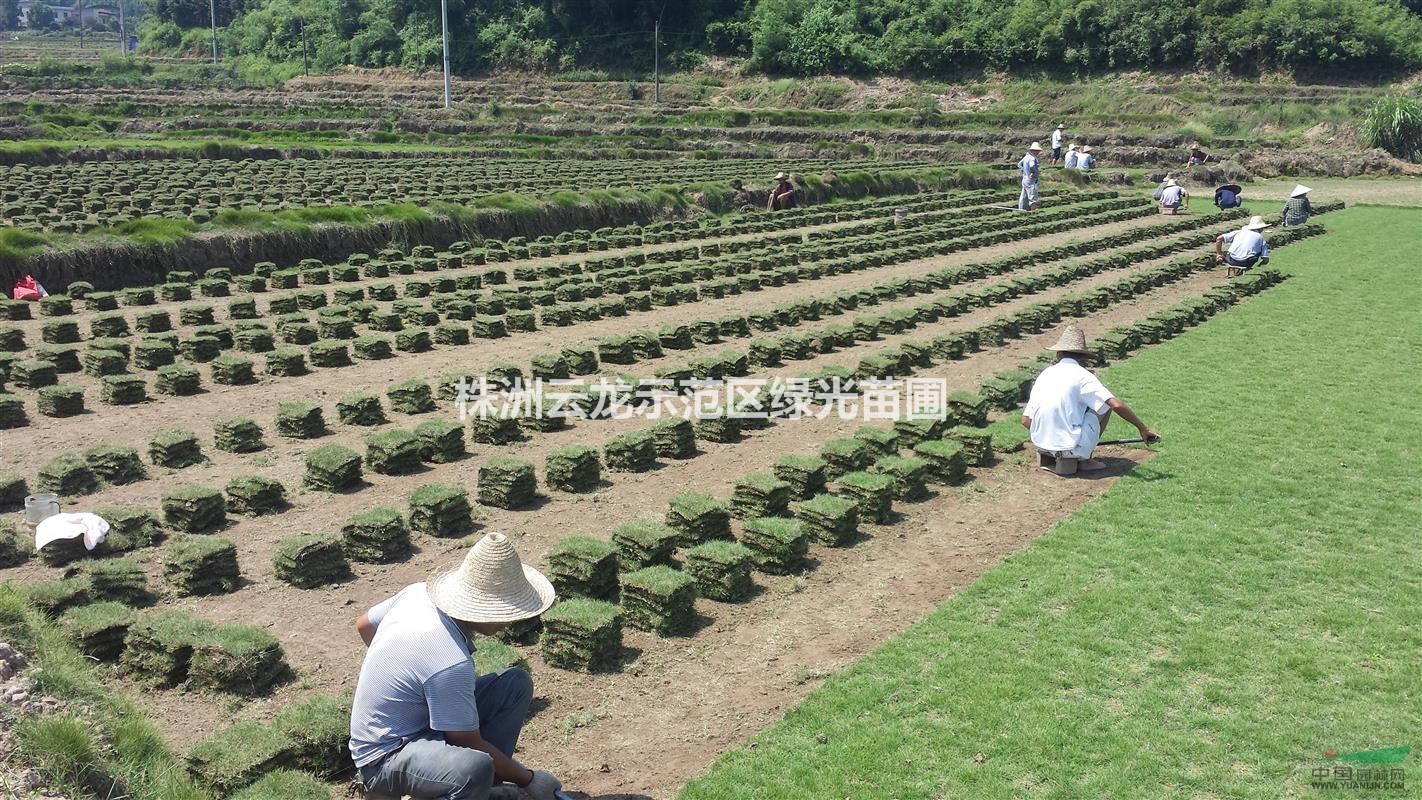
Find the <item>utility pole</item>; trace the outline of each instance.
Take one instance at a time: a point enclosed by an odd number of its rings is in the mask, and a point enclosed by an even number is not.
[[[214,65],[219,64],[218,44],[216,27],[215,0],[209,0],[210,8],[211,32],[211,41],[212,61]]]
[[[441,16],[443,45],[444,93],[444,108],[448,109],[452,107],[451,98],[451,84],[448,27],[447,18],[447,0],[441,0]]]
[[[84,45],[84,34],[85,30],[84,23],[84,11],[83,0],[78,0],[77,6],[79,18],[79,28],[80,48],[83,49]]]
[[[300,32],[302,44],[303,60],[303,75],[309,75],[309,59],[304,26],[304,16],[299,17]]]
[[[660,31],[660,12],[654,24],[654,104],[660,104],[660,82],[659,59]]]
[[[124,0],[117,0],[118,19],[119,31],[119,39],[120,49],[122,53],[127,53],[127,38],[124,11]]]

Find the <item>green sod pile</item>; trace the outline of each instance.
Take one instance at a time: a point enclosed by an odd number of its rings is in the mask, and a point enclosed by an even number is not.
[[[176,428],[166,428],[158,431],[149,443],[148,454],[150,461],[157,466],[180,469],[203,463],[207,460],[202,453],[198,439],[192,431]]]
[[[543,631],[540,640],[541,650],[544,660],[550,665],[558,668],[590,672],[608,672],[617,670],[621,661],[623,619],[621,610],[615,605],[604,601],[576,598],[557,603],[542,616]]]
[[[211,375],[213,382],[223,385],[242,385],[254,382],[255,378],[254,363],[252,359],[231,355],[220,355],[211,360]]]
[[[214,445],[218,450],[235,453],[247,453],[260,451],[265,447],[261,429],[256,422],[250,419],[236,418],[220,421],[214,424]]]
[[[187,768],[197,781],[209,787],[221,796],[226,796],[255,782],[262,776],[287,765],[290,758],[291,740],[274,728],[256,722],[246,721],[235,723],[204,738],[191,747],[185,757]]]
[[[416,489],[410,496],[409,528],[412,532],[436,537],[447,538],[461,537],[473,530],[472,510],[466,490],[457,485],[441,484],[429,484]]]
[[[303,439],[317,438],[326,434],[327,430],[321,406],[315,403],[305,402],[280,403],[277,408],[276,427],[278,435],[290,438]]]
[[[30,424],[25,411],[25,404],[22,398],[3,391],[3,382],[0,382],[0,429],[11,429],[25,426]]]
[[[335,368],[348,366],[352,364],[349,348],[346,342],[337,340],[321,340],[311,344],[308,349],[308,355],[313,366],[324,368]]]
[[[823,491],[827,480],[828,463],[822,458],[793,455],[787,455],[774,462],[772,469],[775,477],[789,485],[793,497],[799,499],[812,497]]]
[[[123,485],[144,480],[147,476],[147,471],[136,448],[116,445],[101,445],[84,451],[85,460],[93,472],[103,482],[112,485]]]
[[[831,546],[843,546],[850,543],[858,533],[858,506],[855,501],[823,492],[808,500],[792,503],[790,509],[793,516],[802,523],[812,541]]]
[[[411,552],[410,533],[402,517],[395,510],[387,508],[377,508],[351,516],[342,524],[341,534],[346,555],[353,561],[371,563],[386,563],[404,558]]]
[[[0,477],[0,512],[7,512],[21,510],[24,505],[24,499],[29,493],[27,482],[24,476],[18,473],[2,473]]]
[[[986,466],[992,461],[991,435],[987,430],[964,426],[957,426],[945,432],[944,439],[960,442],[964,446],[965,456],[969,466]]]
[[[787,513],[789,503],[792,497],[791,485],[769,473],[761,472],[748,474],[736,483],[731,499],[731,514],[737,518],[744,519],[760,517],[781,516]]]
[[[63,454],[47,462],[40,470],[37,477],[37,488],[39,492],[53,493],[66,498],[77,497],[94,493],[100,489],[100,483],[97,476],[86,462],[82,456],[75,454]]]
[[[240,576],[235,545],[226,539],[204,536],[186,536],[176,540],[169,545],[163,561],[162,574],[165,587],[172,595],[181,596],[221,594],[235,591],[240,581]]]
[[[664,565],[656,565],[625,574],[621,578],[621,604],[626,622],[636,628],[662,635],[683,635],[691,632],[695,626],[694,601],[697,595],[697,580],[692,576]]]
[[[135,618],[134,609],[122,603],[109,601],[80,606],[69,610],[61,617],[61,623],[66,633],[83,655],[105,663],[117,661],[123,649],[126,635]]]
[[[499,640],[490,638],[481,638],[472,653],[477,675],[486,675],[495,674],[505,669],[516,668],[529,672],[530,666],[527,660],[519,650]]]
[[[754,562],[752,550],[735,541],[718,540],[705,542],[685,551],[684,572],[695,579],[699,594],[710,599],[726,602],[736,602],[747,598],[754,588],[751,573]]]
[[[601,466],[598,452],[596,448],[584,445],[569,445],[554,450],[546,458],[545,483],[552,489],[568,492],[587,492],[598,488],[601,476]]]
[[[957,391],[949,394],[947,398],[949,415],[949,421],[955,425],[975,427],[981,427],[987,424],[988,404],[986,399],[977,394],[964,391]]]
[[[109,523],[110,527],[104,543],[116,551],[126,551],[153,545],[159,532],[158,519],[153,510],[137,507],[111,507],[99,509],[95,512]]]
[[[489,414],[489,415],[473,415],[470,420],[470,439],[478,444],[505,445],[520,441],[523,437],[520,421],[517,417]]]
[[[678,417],[671,417],[654,422],[650,427],[653,436],[656,455],[667,458],[679,459],[693,457],[697,452],[696,440],[697,432],[690,420]]]
[[[516,509],[531,504],[537,496],[537,484],[534,466],[531,462],[519,459],[500,457],[491,459],[480,466],[478,470],[477,499],[480,504],[503,509]]]
[[[249,625],[229,625],[218,627],[195,642],[189,668],[190,681],[195,688],[231,693],[250,697],[264,694],[274,685],[285,677],[286,669],[283,650],[279,641],[265,629]]]
[[[287,769],[276,769],[267,773],[254,783],[231,796],[232,800],[329,800],[331,790],[312,775]]]
[[[679,543],[680,533],[666,524],[644,519],[635,519],[615,526],[612,530],[611,539],[618,552],[618,560],[622,570],[634,570],[658,564],[669,564]]]
[[[946,423],[940,420],[918,419],[897,420],[892,428],[896,438],[896,450],[911,449],[922,441],[936,439],[940,437],[946,428]]]
[[[271,350],[266,356],[266,373],[276,377],[287,377],[303,375],[309,371],[306,364],[306,354],[302,350],[292,347],[284,347]]]
[[[249,516],[256,516],[280,512],[285,506],[285,488],[279,481],[265,476],[257,475],[236,476],[229,481],[225,489],[227,497],[227,509],[233,513]]]
[[[967,453],[962,443],[954,440],[940,439],[942,440],[924,440],[913,448],[914,455],[928,463],[926,479],[938,483],[951,485],[961,482],[966,475]]]
[[[536,644],[541,637],[543,626],[541,616],[512,623],[500,630],[496,635],[499,641],[512,644],[525,645]]]
[[[896,483],[893,476],[866,472],[853,472],[840,477],[838,483],[841,494],[854,501],[858,506],[860,519],[876,523],[884,523],[890,520]]]
[[[56,384],[58,380],[56,366],[53,362],[45,360],[28,360],[15,362],[10,369],[10,380],[22,388],[35,389]]]
[[[881,428],[872,426],[862,426],[855,431],[854,438],[864,443],[876,459],[884,457],[897,455],[899,447],[897,437],[892,429]]]
[[[274,571],[277,578],[295,587],[305,589],[314,588],[340,582],[350,576],[350,570],[340,537],[322,534],[305,534],[284,539],[279,542],[273,561]]]
[[[358,337],[351,342],[352,349],[355,357],[364,360],[379,360],[393,357],[394,351],[390,340],[386,337],[375,335],[365,335]]]
[[[366,436],[367,449],[364,464],[374,473],[391,475],[406,474],[419,470],[421,466],[420,440],[412,432],[400,430],[392,430]]]
[[[820,457],[826,462],[826,477],[832,480],[849,473],[866,469],[875,460],[874,451],[863,441],[856,438],[840,438],[827,441],[821,450]]]
[[[365,393],[358,393],[341,398],[337,403],[338,420],[343,424],[362,426],[373,426],[385,423],[387,419],[378,396],[373,394]]]
[[[176,363],[176,349],[169,343],[154,339],[145,339],[136,344],[133,351],[133,362],[135,366],[142,369],[153,370]]]
[[[694,424],[694,432],[697,439],[715,443],[733,443],[741,439],[741,419],[721,413],[698,416]]]
[[[619,570],[618,549],[615,544],[589,536],[573,535],[564,538],[550,549],[548,555],[548,577],[561,597],[582,597],[612,601],[617,600],[619,588],[618,574]]]
[[[653,468],[656,463],[657,451],[654,434],[647,430],[637,430],[618,435],[608,440],[604,447],[604,461],[609,470],[623,472],[644,472]]]
[[[571,375],[588,375],[594,373],[598,370],[598,363],[596,355],[592,348],[584,347],[568,347],[561,350],[561,356],[567,365]]]
[[[870,468],[868,472],[890,476],[894,481],[894,498],[911,501],[923,499],[927,494],[926,482],[929,476],[928,463],[925,459],[892,456],[877,460]]]
[[[105,554],[111,549],[106,538],[93,552],[87,549],[82,536],[70,538],[58,539],[48,543],[35,554],[45,564],[51,566],[63,566],[75,561]],[[27,532],[19,532],[15,536],[27,536]]]
[[[731,510],[727,504],[711,495],[703,492],[686,492],[676,496],[670,501],[666,517],[666,524],[677,531],[682,546],[690,546],[716,539],[731,539]]]
[[[84,392],[81,387],[59,384],[55,385],[43,387],[38,390],[36,397],[38,411],[45,416],[56,418],[73,417],[85,411]]]
[[[172,396],[189,396],[197,393],[201,387],[201,374],[196,368],[183,364],[173,364],[157,368],[155,380],[155,389],[161,394]]]
[[[176,611],[141,615],[128,629],[125,646],[120,662],[122,670],[147,686],[162,688],[175,686],[187,680],[189,664],[194,644],[213,630],[213,625],[205,620],[197,619]]]
[[[147,578],[143,566],[139,563],[130,559],[104,559],[90,562],[84,565],[82,573],[89,581],[93,597],[115,601],[130,606],[140,606],[151,602],[152,598],[147,586]]]
[[[215,530],[226,524],[226,502],[221,491],[214,488],[188,485],[174,490],[162,496],[160,505],[163,515],[163,521],[166,526],[182,532],[199,533]]]
[[[82,359],[84,373],[91,376],[98,377],[117,375],[125,371],[127,367],[127,359],[122,352],[104,349],[90,349],[84,352]]]
[[[31,583],[24,587],[24,592],[29,603],[50,617],[58,617],[70,609],[88,604],[92,601],[91,584],[86,576]]]
[[[808,554],[809,536],[803,524],[799,520],[776,517],[761,517],[747,520],[740,541],[751,553],[753,563],[762,571],[774,574],[787,574],[802,567]]]
[[[292,745],[290,751],[293,765],[316,775],[329,778],[354,768],[348,748],[352,704],[350,699],[324,696],[316,696],[287,705],[272,720],[271,727],[285,735]]]
[[[436,406],[432,390],[428,383],[416,380],[410,380],[388,388],[386,393],[390,401],[391,408],[402,413],[413,414],[427,413],[435,410]]]
[[[361,456],[348,448],[337,445],[327,445],[317,448],[308,453],[305,459],[304,485],[315,490],[333,492],[341,491],[359,484],[362,478]]]
[[[419,443],[419,452],[421,460],[433,463],[450,463],[463,458],[467,453],[465,444],[463,427],[457,422],[449,420],[428,420],[415,426],[414,433]]]

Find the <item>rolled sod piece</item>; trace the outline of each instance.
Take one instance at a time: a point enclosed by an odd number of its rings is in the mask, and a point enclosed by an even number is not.
[[[275,348],[266,353],[266,374],[278,377],[289,377],[303,375],[309,372],[306,362],[306,354],[300,348],[288,347]]]
[[[532,503],[537,493],[537,484],[533,462],[512,458],[500,457],[491,459],[479,467],[478,474],[477,496],[479,504],[505,509],[516,509]]]
[[[227,508],[231,512],[248,516],[256,516],[280,512],[284,508],[286,503],[284,486],[278,481],[269,477],[257,475],[236,476],[226,484]]]
[[[681,537],[680,532],[668,525],[647,519],[636,519],[616,525],[612,530],[612,543],[617,549],[621,569],[634,570],[658,564],[670,564]]]
[[[826,476],[832,480],[848,473],[864,470],[875,460],[874,452],[868,444],[857,438],[850,439],[840,438],[827,441],[820,452],[820,456],[826,463]]]
[[[938,483],[951,485],[961,482],[966,474],[967,460],[967,450],[960,441],[938,439],[922,441],[912,449],[915,455],[928,463],[927,479]]]
[[[472,531],[474,527],[471,508],[466,490],[460,486],[445,484],[431,484],[417,488],[409,497],[410,510],[409,527],[412,532],[441,538],[460,537]]]
[[[322,340],[314,343],[308,348],[308,355],[313,366],[325,368],[331,368],[348,366],[352,364],[347,344],[341,341],[331,340]]]
[[[14,362],[10,369],[10,380],[18,387],[32,389],[37,389],[42,387],[55,385],[58,381],[56,364],[47,360],[26,360]]]
[[[308,453],[305,459],[305,471],[302,484],[318,491],[337,492],[356,486],[362,479],[361,457],[351,449],[337,445],[326,445],[317,448]]]
[[[609,672],[617,670],[621,662],[623,618],[621,610],[615,605],[603,601],[580,598],[574,598],[556,604],[542,616],[543,631],[539,641],[544,661],[557,668],[590,672]]]
[[[214,629],[195,643],[189,669],[191,683],[195,688],[236,694],[250,697],[264,694],[286,675],[283,647],[274,636],[264,629],[248,625],[226,625]]]
[[[350,731],[351,699],[346,697],[315,696],[286,706],[273,719],[271,726],[281,732],[293,742],[291,757],[295,766],[324,777],[331,776],[354,767],[347,747]],[[318,800],[329,800],[329,790],[317,783],[324,793]],[[300,795],[286,794],[277,796],[283,799],[300,800]]]
[[[25,413],[24,403],[21,398],[0,390],[0,429],[11,429],[25,426],[29,424],[29,420]]]
[[[290,438],[303,439],[317,438],[326,434],[327,430],[321,406],[311,402],[290,402],[279,404],[277,408],[276,427],[278,435]]]
[[[926,482],[929,464],[923,459],[891,456],[879,459],[869,468],[869,472],[877,474],[888,475],[894,479],[894,498],[907,501],[920,500],[927,496]]]
[[[232,355],[221,355],[211,360],[211,376],[214,383],[225,385],[242,385],[251,383],[255,381],[254,363],[251,359]]]
[[[112,405],[130,405],[139,403],[148,399],[146,391],[146,382],[142,377],[129,375],[111,375],[103,377],[101,385],[101,398],[103,402]]]
[[[49,321],[42,324],[41,329],[41,340],[46,343],[53,344],[73,344],[81,341],[83,337],[77,323],[70,321]],[[24,349],[23,344],[23,334],[19,328],[9,328],[9,330],[22,334],[18,342],[21,346],[17,348],[12,346],[17,343],[12,333],[10,340],[11,347],[2,348],[8,352],[19,352]]]
[[[519,418],[512,417],[475,415],[470,418],[470,439],[475,443],[495,445],[506,445],[524,439]]]
[[[121,374],[127,369],[127,360],[121,352],[103,349],[88,349],[82,357],[84,374],[96,377]]]
[[[347,395],[339,400],[336,407],[339,421],[343,424],[362,426],[373,426],[382,424],[387,421],[379,396],[367,393]]]
[[[85,605],[92,601],[91,584],[86,576],[78,576],[66,579],[36,582],[25,585],[23,590],[27,601],[47,616],[54,619],[71,609]]]
[[[960,442],[964,447],[966,457],[969,466],[987,466],[992,460],[991,434],[984,429],[965,426],[958,426],[945,431],[943,439]]]
[[[595,373],[598,369],[598,362],[594,349],[587,347],[572,346],[563,348],[561,352],[562,357],[568,365],[570,373],[574,375],[586,375]]]
[[[898,438],[892,429],[869,426],[862,426],[854,432],[854,438],[863,442],[869,447],[875,459],[898,454]]]
[[[552,547],[548,554],[548,576],[560,597],[584,597],[616,602],[619,592],[619,565],[617,548],[613,543],[588,536],[574,535],[566,537]]]
[[[441,322],[433,328],[433,339],[436,344],[458,346],[470,344],[470,333],[468,328],[458,322]]]
[[[401,352],[425,352],[432,349],[432,341],[429,331],[422,328],[402,330],[395,335],[395,348]]]
[[[176,350],[172,345],[164,341],[153,339],[145,339],[136,344],[133,351],[133,364],[140,369],[153,370],[175,363],[176,359]]]
[[[656,463],[657,453],[654,434],[647,430],[638,430],[621,434],[608,440],[604,447],[604,460],[608,470],[624,472],[643,472],[652,469]]]
[[[737,602],[749,597],[754,587],[751,574],[754,561],[752,550],[736,541],[709,541],[691,548],[685,552],[684,572],[695,580],[699,594],[710,599],[725,602]]]
[[[99,509],[95,512],[111,525],[104,544],[112,547],[113,550],[123,552],[153,545],[159,533],[158,516],[150,509],[135,507],[112,507]]]
[[[663,636],[686,635],[694,629],[696,622],[694,603],[697,593],[697,580],[690,575],[667,566],[657,565],[638,570],[622,576],[621,604],[626,622],[634,627]]]
[[[37,406],[40,413],[45,416],[61,418],[82,414],[85,409],[83,388],[77,386],[58,384],[44,387],[37,392]]]
[[[689,419],[672,417],[656,421],[650,426],[654,440],[656,455],[663,457],[679,459],[692,457],[698,453],[696,445],[697,431]]]
[[[489,315],[475,315],[472,326],[473,337],[484,339],[507,337],[508,333],[507,325],[502,317]]]
[[[596,489],[601,479],[601,465],[597,448],[583,445],[570,445],[553,450],[546,458],[545,480],[549,488],[567,492],[584,492]]]
[[[235,544],[225,539],[206,536],[184,536],[169,545],[163,561],[162,576],[167,591],[176,596],[208,595],[228,593],[236,590],[240,577]]]
[[[201,375],[197,369],[187,365],[179,364],[173,364],[158,368],[155,379],[155,389],[161,394],[172,396],[186,396],[196,394],[201,388]]]
[[[93,596],[119,602],[127,606],[145,605],[153,599],[148,589],[146,575],[143,565],[135,560],[125,559],[104,559],[86,563],[81,573],[89,579]]]
[[[148,453],[150,461],[158,466],[180,469],[202,463],[207,460],[202,453],[197,437],[193,432],[176,428],[159,429],[149,444]]]
[[[696,439],[717,443],[733,443],[739,441],[741,437],[741,419],[730,416],[724,412],[698,417],[693,425]]]
[[[349,577],[351,573],[341,539],[333,535],[321,534],[305,534],[280,540],[273,561],[274,572],[277,578],[297,588],[308,589],[337,583]]]
[[[351,344],[356,358],[364,360],[379,360],[393,357],[393,350],[390,340],[384,337],[373,335],[366,335],[355,338]]]
[[[54,493],[66,498],[88,495],[98,491],[100,487],[99,479],[83,457],[77,454],[63,454],[52,459],[43,466],[38,473],[37,488],[39,492]]]
[[[187,681],[189,664],[194,644],[213,630],[214,626],[205,620],[194,618],[181,612],[171,611],[140,616],[128,629],[125,647],[120,659],[120,668],[146,686],[165,689]]]
[[[534,356],[531,361],[531,377],[546,380],[565,380],[571,377],[570,368],[565,358],[560,354],[545,353]]]
[[[221,341],[215,337],[202,335],[195,335],[179,342],[179,350],[186,360],[197,363],[203,363],[212,361],[220,355],[222,350]]]
[[[390,387],[386,393],[389,398],[392,409],[409,414],[427,413],[435,410],[436,406],[432,390],[428,383],[416,380],[410,380]]]
[[[700,492],[687,492],[675,496],[670,502],[666,517],[666,524],[678,532],[680,544],[685,547],[716,539],[731,539],[731,511],[728,505],[711,495]]]
[[[889,521],[891,514],[896,482],[892,476],[866,472],[852,472],[838,478],[839,491],[858,505],[860,518],[875,523],[883,523]]]
[[[330,796],[330,789],[313,775],[289,769],[278,768],[264,774],[252,784],[231,795],[232,800],[327,800]]]
[[[259,451],[265,448],[261,429],[254,420],[237,418],[214,422],[214,446],[223,452],[246,453]]]
[[[799,520],[774,517],[758,517],[746,521],[740,541],[751,553],[752,560],[758,570],[774,574],[786,574],[803,567],[808,552],[809,535],[804,526]]]
[[[342,542],[347,557],[354,561],[369,563],[386,563],[402,559],[411,552],[410,532],[399,513],[390,508],[378,508],[348,517],[341,527]]]
[[[824,493],[807,500],[790,504],[792,516],[803,524],[811,539],[822,544],[837,547],[851,543],[858,533],[858,504],[853,500]]]
[[[775,477],[789,484],[792,496],[798,499],[810,498],[822,492],[826,483],[828,466],[825,460],[817,457],[786,455],[775,462],[772,467]]]
[[[128,630],[135,620],[134,610],[123,603],[108,601],[78,607],[68,610],[60,619],[60,624],[81,654],[102,662],[116,662],[122,651]]]
[[[65,316],[73,313],[73,305],[69,298],[54,295],[50,295],[40,299],[39,304],[40,312],[42,316]]]
[[[636,362],[637,358],[630,337],[624,336],[611,336],[600,339],[597,346],[597,358],[601,363],[622,364],[631,364]]]
[[[179,308],[179,319],[182,324],[187,325],[200,326],[211,325],[215,323],[214,307],[210,305],[190,305]]]
[[[987,400],[978,394],[964,391],[954,391],[947,396],[949,419],[953,424],[980,427],[987,424],[988,404]]]
[[[390,475],[407,474],[416,471],[421,468],[420,440],[412,432],[400,430],[392,430],[366,436],[366,448],[365,464],[373,473]]]
[[[731,501],[731,514],[741,519],[764,517],[782,516],[788,513],[788,505],[791,499],[791,486],[770,473],[760,472],[748,474],[738,481],[733,491]]]
[[[163,522],[167,526],[183,532],[198,533],[210,531],[220,527],[226,523],[226,501],[221,491],[209,487],[195,486],[183,486],[163,496],[160,504],[163,514]]]
[[[147,477],[147,471],[136,448],[113,445],[104,445],[88,449],[84,453],[85,461],[101,481],[111,485],[123,485],[143,480]]]
[[[419,455],[422,460],[433,463],[448,463],[459,460],[467,454],[464,438],[463,427],[457,422],[450,420],[428,420],[417,425],[413,431],[419,443]]]
[[[46,345],[36,350],[36,359],[49,362],[54,366],[57,375],[77,373],[83,371],[78,347],[61,345]],[[11,363],[17,362],[18,358],[11,358]]]

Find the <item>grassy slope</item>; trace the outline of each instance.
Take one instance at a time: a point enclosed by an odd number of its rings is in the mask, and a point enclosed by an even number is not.
[[[1422,212],[1368,207],[1326,217],[1331,234],[1281,250],[1274,264],[1298,276],[1191,332],[1109,370],[1107,377],[1167,439],[1162,454],[868,658],[831,680],[779,723],[686,787],[682,800],[773,798],[1241,797],[1330,796],[1307,785],[1322,753],[1420,744],[1416,728],[1422,693],[1415,660],[1422,644],[1416,617],[1422,563],[1415,523],[1422,515],[1422,434],[1415,392],[1422,365],[1422,290],[1416,280],[1419,257],[1402,237],[1377,237],[1378,230],[1418,230]]]

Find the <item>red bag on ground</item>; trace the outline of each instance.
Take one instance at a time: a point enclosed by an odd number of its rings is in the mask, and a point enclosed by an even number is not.
[[[31,301],[37,301],[45,295],[43,288],[32,275],[26,275],[14,284],[13,291],[13,297],[16,300]]]

